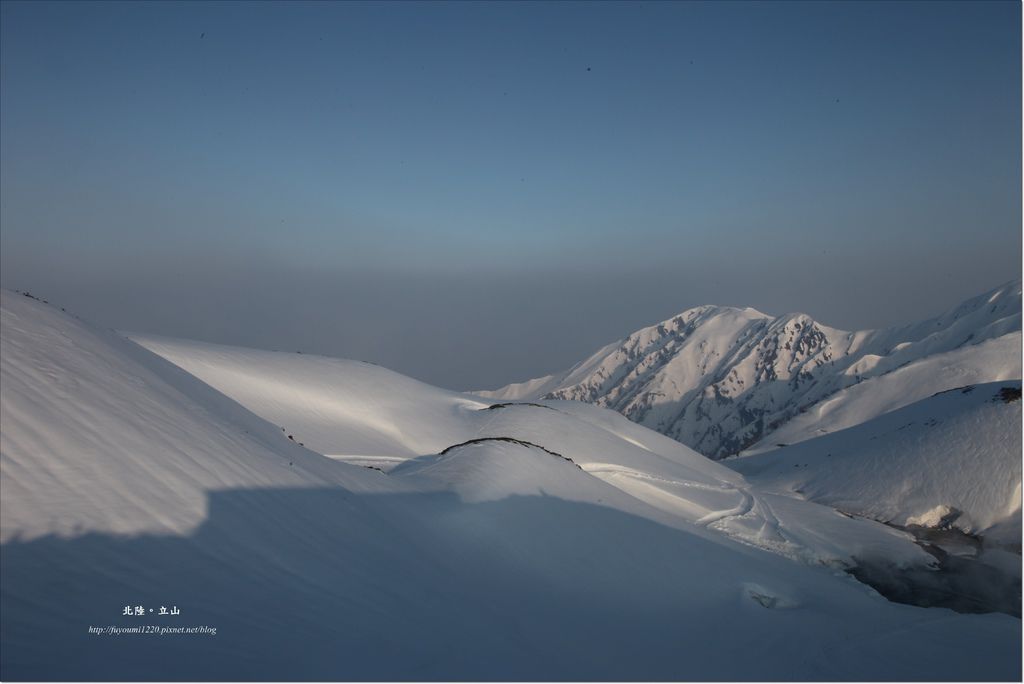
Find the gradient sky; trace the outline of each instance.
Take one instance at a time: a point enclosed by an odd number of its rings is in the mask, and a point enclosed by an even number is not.
[[[1021,6],[1018,2],[582,3],[18,3],[0,4],[0,285],[39,293],[104,326],[250,346],[315,352],[374,361],[429,382],[458,389],[491,387],[564,369],[613,339],[701,303],[751,306],[773,314],[802,311],[841,329],[876,327],[924,318],[1021,274]]]

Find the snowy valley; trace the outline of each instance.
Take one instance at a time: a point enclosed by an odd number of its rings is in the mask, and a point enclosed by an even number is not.
[[[498,672],[511,679],[1012,679],[1020,677],[1020,620],[1003,613],[968,614],[890,602],[848,571],[882,565],[928,574],[940,565],[908,532],[872,519],[933,515],[941,487],[904,502],[901,481],[928,467],[929,448],[895,473],[872,465],[893,487],[867,505],[856,481],[843,477],[847,489],[832,489],[814,454],[783,450],[747,459],[734,470],[604,408],[571,401],[501,402],[435,388],[375,365],[302,354],[261,351],[104,331],[26,295],[2,292],[2,678],[144,679],[155,671],[173,679],[488,679]],[[953,501],[971,532],[999,530],[1020,540],[1020,402],[984,404],[996,387],[984,386],[967,395],[950,394],[931,412],[955,435],[983,426],[990,434],[971,470],[950,456],[950,471],[981,488]],[[870,421],[830,457],[855,470],[861,446],[893,431],[892,422],[920,421],[919,412]],[[214,627],[215,635],[90,634],[90,628],[126,629],[143,625]],[[172,617],[123,616],[123,607],[160,608],[172,604],[181,611]],[[902,445],[889,439],[864,457],[883,464]]]

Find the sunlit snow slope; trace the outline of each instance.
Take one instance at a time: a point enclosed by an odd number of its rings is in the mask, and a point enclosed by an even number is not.
[[[537,446],[567,459],[592,477],[577,481],[601,480],[617,490],[616,505],[637,513],[640,502],[669,515],[670,524],[693,524],[790,557],[816,563],[851,564],[854,557],[883,556],[902,563],[928,560],[923,552],[886,528],[836,515],[831,509],[755,492],[737,473],[610,411],[574,402],[535,404],[492,404],[475,397],[437,389],[374,365],[311,355],[264,351],[136,335],[134,339],[282,428],[295,440],[339,460],[402,474],[406,469],[390,470],[405,459],[420,456],[429,460],[453,445],[488,438],[509,438]],[[796,505],[800,513],[779,517],[776,512]],[[489,486],[505,486],[506,476],[500,475]]]
[[[944,314],[920,323],[881,330],[848,332],[824,326],[803,314],[790,314],[774,318],[753,309],[707,306],[695,308],[605,347],[565,373],[476,394],[496,400],[574,399],[613,409],[632,419],[717,459],[747,450],[760,451],[850,426],[955,386],[1021,378],[1021,285],[1018,280],[967,301]]]
[[[431,388],[372,366],[287,354],[279,355],[165,342],[163,352],[200,379],[137,345],[21,295],[3,292],[0,379],[0,513],[3,519],[0,596],[0,679],[343,679],[1019,679],[1021,622],[1003,614],[967,615],[890,603],[846,575],[820,563],[872,552],[917,563],[916,549],[903,534],[872,522],[850,520],[821,505],[763,493],[738,474],[609,411],[567,403],[492,408],[481,400]],[[216,634],[109,633],[147,625],[215,628]],[[123,616],[125,606],[144,608],[143,616]],[[179,615],[148,613],[173,605]]]

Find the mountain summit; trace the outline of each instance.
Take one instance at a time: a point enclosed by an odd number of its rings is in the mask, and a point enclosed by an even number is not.
[[[476,394],[500,400],[566,399],[587,402],[618,411],[630,419],[673,438],[712,458],[724,458],[747,450],[762,451],[782,442],[795,442],[849,426],[955,386],[1020,378],[1021,282],[1016,280],[974,298],[937,317],[905,326],[875,330],[848,332],[823,325],[800,313],[773,317],[753,309],[712,306],[695,307],[607,346],[566,372]]]

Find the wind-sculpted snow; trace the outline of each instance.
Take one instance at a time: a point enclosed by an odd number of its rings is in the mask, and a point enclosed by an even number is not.
[[[829,401],[835,411],[858,385],[872,380],[872,395],[885,397],[877,406],[861,401],[860,421],[926,397],[939,390],[971,383],[1020,378],[1021,284],[1017,281],[970,300],[941,316],[913,325],[874,331],[847,332],[827,327],[800,313],[773,318],[752,309],[706,306],[692,309],[607,347],[564,374],[475,394],[502,401],[549,399],[577,400],[616,410],[636,422],[663,433],[715,459],[753,448],[763,449],[812,437],[812,429],[838,429],[855,423],[847,422],[822,427],[818,418],[803,417]],[[803,427],[782,433],[790,424],[800,422]]]
[[[142,340],[170,361],[35,301],[5,292],[3,296],[2,428],[0,432],[0,508],[4,525],[0,593],[0,679],[365,680],[1019,679],[1021,622],[1002,614],[972,616],[890,603],[842,571],[855,558],[874,556],[899,566],[922,566],[931,560],[903,533],[872,521],[850,519],[823,505],[765,492],[738,473],[613,412],[574,402],[551,401],[486,410],[491,402],[427,386],[376,366],[297,354],[263,352],[168,340]],[[141,626],[211,626],[217,633],[199,636],[89,633],[89,627],[126,629]],[[124,616],[123,606],[179,606],[177,617]]]

